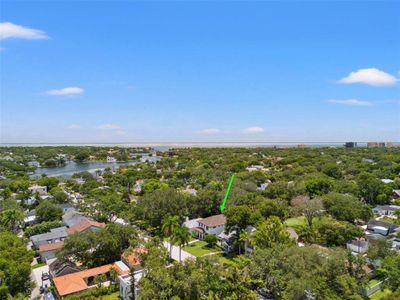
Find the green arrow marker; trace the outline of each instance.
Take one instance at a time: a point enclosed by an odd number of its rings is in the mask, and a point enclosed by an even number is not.
[[[224,211],[226,204],[227,199],[229,195],[230,190],[234,180],[234,173],[231,177],[228,187],[226,191],[226,193],[222,203],[221,203],[220,208],[221,214]]]

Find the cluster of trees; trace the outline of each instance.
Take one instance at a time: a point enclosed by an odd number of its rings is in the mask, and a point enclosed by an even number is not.
[[[65,259],[71,259],[71,258],[80,262],[87,267],[95,267],[114,262],[120,259],[121,255],[126,248],[137,246],[139,241],[136,230],[131,227],[118,224],[109,223],[106,228],[93,231],[85,231],[80,233],[76,233],[68,237],[65,241],[64,247],[57,253],[58,257]]]
[[[25,243],[15,235],[10,232],[0,231],[0,299],[8,299],[10,296],[16,299],[26,299],[28,296],[33,286],[30,277],[31,267],[30,267],[33,257],[33,252],[28,250]]]
[[[77,209],[99,221],[108,223],[112,217],[124,218],[156,237],[145,259],[146,274],[141,283],[143,299],[167,298],[186,299],[253,299],[256,288],[268,288],[269,292],[279,299],[360,299],[357,291],[364,283],[365,277],[359,267],[361,262],[354,262],[342,251],[330,249],[344,245],[349,239],[362,236],[363,232],[356,224],[358,220],[368,221],[372,216],[371,208],[375,205],[388,203],[393,189],[400,188],[400,149],[318,149],[226,148],[205,149],[193,148],[189,149],[172,149],[162,153],[162,161],[122,167],[114,172],[107,169],[101,172],[102,182],[96,181],[98,177],[86,172],[75,174],[72,178],[63,180],[64,187],[81,194]],[[0,170],[14,175],[0,182],[0,227],[10,232],[17,232],[23,219],[23,209],[34,208],[40,224],[25,229],[27,236],[45,231],[60,224],[62,211],[57,204],[69,202],[57,178],[45,177],[32,181],[25,175],[28,170],[17,161],[9,163],[0,162]],[[182,224],[185,217],[206,217],[220,213],[219,207],[232,172],[236,175],[226,208],[227,230],[235,230],[239,255],[249,242],[257,248],[252,257],[235,266],[224,266],[218,261],[211,258],[172,264],[170,268],[166,268],[169,253],[156,243],[158,237],[167,239],[181,248],[188,243],[190,236]],[[130,227],[110,224],[103,230],[73,235],[66,240],[64,249],[59,253],[60,257],[77,259],[89,268],[117,260],[122,251],[139,243],[136,231]],[[59,153],[63,153],[79,162],[85,162],[91,154],[101,160],[107,156],[110,149],[98,147],[11,148],[22,163],[33,153],[42,162],[52,159]],[[372,245],[368,255],[382,260],[382,274],[390,279],[388,284],[394,292],[398,286],[398,257],[382,245]],[[32,196],[27,188],[33,183],[47,186],[52,199],[42,200],[30,207],[14,201]],[[292,217],[304,217],[305,223],[294,227],[306,248],[294,247],[294,240],[289,235],[285,221]],[[113,148],[113,155],[122,161],[133,152],[140,153],[143,149]],[[250,172],[245,169],[251,165],[261,165],[263,170]],[[138,179],[143,181],[141,192],[136,192],[133,187]],[[196,189],[196,196],[185,192],[188,187]],[[206,242],[212,247],[215,243],[215,238],[209,237]],[[383,184],[382,178],[394,179],[393,183]],[[249,224],[257,229],[253,234],[247,231]],[[309,247],[309,244],[318,244],[324,248]],[[81,177],[85,182],[79,183],[73,179]]]
[[[150,250],[143,256],[145,268],[144,277],[140,280],[141,292],[138,298],[143,300],[158,299],[227,299],[235,300],[244,299],[257,299],[255,292],[251,290],[251,283],[248,273],[239,268],[227,268],[223,266],[214,258],[200,258],[196,260],[187,260],[181,263],[176,263],[167,268],[167,259],[168,255],[166,251],[156,240],[145,246]]]

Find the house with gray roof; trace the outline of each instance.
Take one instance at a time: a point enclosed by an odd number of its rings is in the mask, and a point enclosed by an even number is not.
[[[36,235],[29,237],[32,242],[34,247],[39,248],[41,245],[54,243],[62,241],[66,239],[68,235],[67,231],[67,227],[57,227],[59,228],[54,228],[50,230],[50,232],[45,233]]]

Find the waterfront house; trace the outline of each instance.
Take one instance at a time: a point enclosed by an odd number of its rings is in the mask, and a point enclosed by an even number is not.
[[[116,163],[117,161],[117,159],[115,157],[111,156],[107,156],[106,160],[108,164],[109,163]]]

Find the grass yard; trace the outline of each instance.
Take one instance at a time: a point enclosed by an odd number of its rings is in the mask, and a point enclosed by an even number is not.
[[[212,248],[207,247],[207,243],[203,241],[199,241],[199,242],[192,243],[184,247],[183,250],[197,257],[205,255],[210,253],[222,251],[220,247],[216,246]]]
[[[368,297],[372,300],[379,300],[383,299],[387,296],[391,294],[391,291],[388,289],[384,289],[386,290],[379,290],[374,293]]]
[[[285,222],[285,224],[289,227],[296,227],[305,226],[306,224],[306,220],[304,216],[299,216],[301,217],[296,217],[287,219]]]
[[[114,293],[107,295],[99,297],[99,299],[104,300],[115,300],[119,299],[119,292],[114,292]]]

